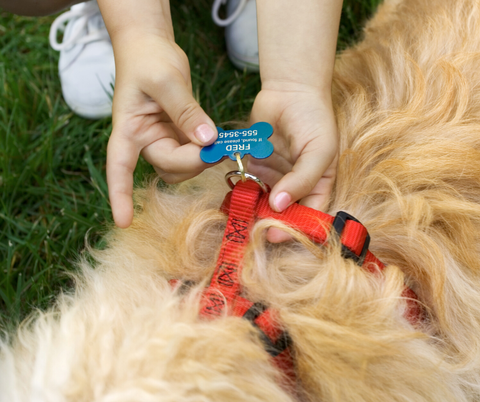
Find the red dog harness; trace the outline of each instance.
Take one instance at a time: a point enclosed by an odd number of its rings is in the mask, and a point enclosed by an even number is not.
[[[334,235],[339,237],[342,247],[342,255],[353,260],[360,266],[373,273],[383,270],[385,266],[368,250],[370,238],[366,229],[360,222],[350,215],[340,210],[335,217],[295,203],[280,213],[273,211],[268,204],[269,194],[262,191],[259,185],[252,181],[239,182],[224,200],[221,210],[229,215],[217,264],[210,285],[205,289],[201,315],[205,317],[216,317],[226,314],[246,318],[257,328],[266,350],[272,357],[274,362],[290,379],[294,379],[294,364],[290,348],[291,340],[280,324],[277,313],[260,302],[254,303],[242,297],[240,281],[243,255],[249,240],[249,232],[256,220],[270,218],[278,220],[303,233],[311,240],[320,244],[325,244],[329,236]],[[407,299],[407,308],[405,316],[413,325],[421,319],[421,311],[414,292],[406,286],[402,296]]]

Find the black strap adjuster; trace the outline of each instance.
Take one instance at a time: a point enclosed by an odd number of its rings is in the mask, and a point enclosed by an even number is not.
[[[342,257],[352,259],[360,266],[362,266],[368,250],[370,242],[370,237],[367,231],[367,235],[360,255],[356,254],[342,243],[341,245],[342,251]],[[340,240],[347,220],[351,220],[357,222],[361,224],[361,222],[351,215],[343,211],[339,211],[336,215],[332,224],[332,228],[336,233]]]
[[[260,338],[263,344],[266,351],[271,357],[275,357],[281,354],[285,350],[292,345],[292,340],[289,335],[287,331],[283,331],[279,336],[275,343],[267,335],[254,321],[269,308],[262,303],[256,302],[244,313],[243,318],[248,320],[259,332]]]

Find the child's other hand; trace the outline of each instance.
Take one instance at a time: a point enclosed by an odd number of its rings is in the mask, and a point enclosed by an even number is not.
[[[199,154],[202,146],[212,144],[217,139],[217,131],[213,122],[202,109],[192,95],[192,89],[189,64],[186,55],[175,43],[173,39],[152,34],[136,38],[131,35],[122,38],[116,37],[117,42],[121,40],[121,46],[114,46],[116,63],[116,84],[113,102],[113,130],[108,144],[107,157],[107,179],[114,220],[117,226],[124,228],[131,224],[133,217],[133,173],[140,154],[153,166],[158,174],[167,182],[171,183],[185,180],[198,174],[209,166],[200,160]]]
[[[289,205],[298,200],[304,205],[319,210],[327,206],[336,175],[338,143],[337,127],[333,111],[330,92],[321,90],[316,87],[281,82],[277,83],[266,83],[256,99],[252,111],[251,122],[268,121],[274,128],[274,135],[269,139],[274,145],[274,153],[268,158],[261,160],[250,158],[247,170],[273,187],[269,199],[270,205],[274,210],[282,211]],[[271,229],[266,236],[270,242],[279,242],[289,239],[288,235],[282,231]]]

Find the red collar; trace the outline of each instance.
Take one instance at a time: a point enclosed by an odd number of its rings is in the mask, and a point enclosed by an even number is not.
[[[286,373],[288,378],[294,380],[294,364],[290,349],[291,340],[279,322],[277,313],[261,303],[254,303],[241,297],[240,279],[244,252],[249,240],[249,231],[257,219],[273,218],[283,222],[303,233],[314,242],[324,245],[333,229],[340,238],[343,257],[352,259],[360,266],[370,272],[377,273],[385,268],[385,265],[368,250],[370,238],[366,229],[360,222],[350,215],[341,211],[334,217],[319,211],[295,203],[280,214],[270,208],[268,202],[269,194],[262,191],[259,185],[252,181],[238,182],[232,192],[228,193],[221,208],[223,212],[228,213],[228,219],[217,264],[210,285],[206,288],[204,301],[200,314],[205,317],[215,317],[225,314],[247,318],[257,328],[267,350],[274,359],[275,363]],[[402,296],[407,299],[406,319],[413,324],[418,323],[422,315],[415,293],[406,286]]]

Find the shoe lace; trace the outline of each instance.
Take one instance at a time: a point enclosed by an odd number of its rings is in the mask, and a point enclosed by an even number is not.
[[[59,51],[64,49],[74,44],[84,44],[110,38],[103,23],[99,25],[98,29],[89,29],[87,34],[85,35],[84,29],[86,28],[90,19],[96,16],[101,19],[101,15],[96,1],[90,1],[85,3],[81,9],[73,9],[66,12],[57,17],[52,24],[49,35],[50,44],[53,49]],[[63,32],[67,23],[73,19],[79,19],[78,23],[75,24],[68,40],[61,43],[57,41],[58,32]]]
[[[226,27],[235,21],[243,10],[248,0],[240,0],[240,1],[235,11],[229,17],[225,19],[221,19],[219,16],[219,10],[222,5],[227,3],[227,0],[215,0],[212,9],[212,18],[215,24],[222,27]]]

